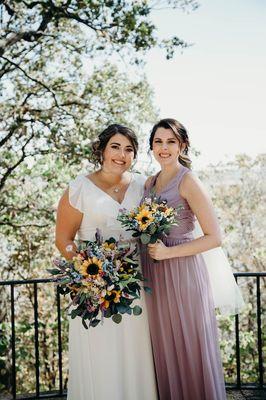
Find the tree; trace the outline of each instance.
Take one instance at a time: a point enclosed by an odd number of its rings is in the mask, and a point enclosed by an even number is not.
[[[209,184],[213,199],[224,235],[223,246],[226,251],[232,265],[235,270],[241,272],[259,272],[265,270],[264,227],[262,222],[264,209],[265,199],[264,174],[265,176],[265,154],[260,154],[254,160],[247,155],[243,154],[236,156],[234,161],[223,164],[221,163],[202,173],[202,177]]]
[[[150,14],[155,7],[164,5],[164,1],[151,2],[144,0],[138,1],[112,0],[108,1],[98,0],[56,0],[23,1],[7,0],[2,2],[2,31],[0,43],[0,82],[2,93],[0,109],[3,118],[0,127],[0,159],[0,191],[18,167],[28,158],[49,153],[52,147],[63,148],[63,156],[70,158],[73,154],[73,146],[77,146],[76,135],[87,138],[87,133],[92,124],[92,120],[99,120],[103,117],[101,92],[108,83],[108,76],[102,81],[98,81],[99,98],[93,98],[92,88],[87,86],[83,66],[85,60],[89,62],[100,53],[108,57],[115,53],[127,57],[127,62],[134,60],[140,62],[145,52],[155,46],[159,46],[165,49],[169,58],[173,55],[174,48],[188,46],[185,42],[176,37],[160,41],[156,36],[156,28],[150,20]],[[165,3],[173,7],[194,8],[198,5],[194,0],[170,0]],[[104,123],[116,117],[116,106],[110,99],[114,113],[105,116]],[[90,113],[91,121],[84,124],[84,115]],[[67,133],[71,130],[72,134]]]

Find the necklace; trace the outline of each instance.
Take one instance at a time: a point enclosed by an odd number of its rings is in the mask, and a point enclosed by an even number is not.
[[[123,188],[123,184],[121,187],[121,180],[118,184],[118,185],[115,186],[110,188],[109,186],[109,191],[114,192],[112,193],[118,194]],[[130,184],[132,180],[132,174],[131,174],[129,183],[128,184],[127,186],[126,184],[127,188]],[[103,181],[106,181],[104,180],[102,180],[101,177],[101,173],[100,176],[100,180],[104,183]],[[108,190],[107,188],[104,190]]]

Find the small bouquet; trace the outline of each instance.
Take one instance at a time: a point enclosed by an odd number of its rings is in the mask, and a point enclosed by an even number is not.
[[[177,208],[169,207],[166,201],[154,196],[149,198],[145,198],[143,202],[136,208],[130,211],[123,209],[119,211],[118,220],[121,222],[122,226],[127,228],[126,230],[135,232],[131,235],[134,237],[139,237],[142,243],[143,244],[156,243],[157,240],[164,236],[168,235],[171,227],[178,224],[177,215],[178,217],[178,211],[182,209],[182,205],[178,206]]]
[[[90,327],[95,327],[106,318],[111,318],[116,323],[120,323],[122,319],[122,314],[129,314],[140,315],[142,311],[141,307],[137,305],[131,307],[134,300],[140,298],[141,284],[144,279],[139,269],[138,261],[136,261],[135,256],[137,252],[136,246],[128,243],[121,243],[113,238],[103,241],[98,231],[95,241],[82,242],[79,247],[77,254],[72,260],[56,259],[54,261],[55,268],[47,270],[53,275],[59,287],[59,292],[64,295],[70,293],[71,301],[68,307],[74,306],[70,314],[72,319],[78,316],[82,318],[82,323],[87,330]],[[144,287],[144,290],[149,291],[149,288]]]

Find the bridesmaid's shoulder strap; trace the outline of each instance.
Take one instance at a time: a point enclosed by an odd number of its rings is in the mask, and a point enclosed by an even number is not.
[[[191,172],[192,171],[188,168],[182,165],[181,164],[180,170],[177,175],[177,186],[179,187],[181,182],[183,178],[187,173]]]
[[[151,189],[153,187],[155,179],[156,179],[156,175],[152,176],[148,177],[148,178],[145,183],[145,191],[147,191]]]

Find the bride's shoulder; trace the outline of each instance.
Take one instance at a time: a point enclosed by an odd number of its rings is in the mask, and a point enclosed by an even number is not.
[[[78,175],[73,179],[69,182],[68,190],[69,202],[71,206],[77,209],[82,212],[84,212],[86,204],[88,200],[88,190],[86,190],[88,187],[88,179],[86,174],[81,174],[79,175]]]
[[[86,174],[79,174],[71,180],[70,180],[69,184],[69,188],[74,189],[81,188],[79,187],[83,186],[85,182],[86,184],[86,178],[87,180]]]

